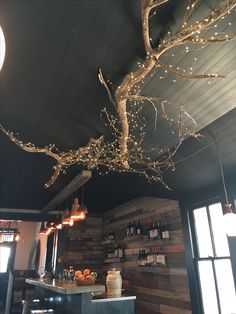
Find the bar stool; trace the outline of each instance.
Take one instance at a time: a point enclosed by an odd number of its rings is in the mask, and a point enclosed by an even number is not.
[[[38,310],[31,310],[30,314],[52,314],[56,312],[52,309],[40,309]]]
[[[40,300],[38,299],[34,299],[30,301],[24,300],[22,302],[22,306],[23,306],[22,310],[22,314],[29,314],[31,310],[35,310],[40,308]]]

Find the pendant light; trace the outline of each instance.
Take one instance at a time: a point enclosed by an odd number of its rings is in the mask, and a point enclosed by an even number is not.
[[[4,34],[2,29],[0,25],[0,71],[2,67],[4,62],[5,56],[6,47]]]
[[[70,214],[71,219],[75,220],[80,219],[80,212],[79,210],[80,206],[78,197],[75,197],[73,201],[71,212],[71,216]]]
[[[229,236],[236,236],[236,215],[233,211],[229,202],[229,200],[225,182],[225,178],[224,174],[223,169],[221,154],[220,152],[218,143],[216,143],[217,147],[218,156],[220,169],[222,183],[223,185],[224,194],[226,203],[225,203],[223,211],[223,223],[225,230],[226,234]]]
[[[70,213],[70,212],[68,208],[64,211],[66,212],[62,215],[62,224],[65,225],[73,226],[74,222],[72,218],[71,220]]]
[[[82,185],[82,202],[80,206],[78,198],[79,197],[75,197],[72,205],[71,216],[69,217],[75,221],[84,220],[86,219],[86,215],[88,212],[87,208],[86,207],[83,202],[84,187]]]

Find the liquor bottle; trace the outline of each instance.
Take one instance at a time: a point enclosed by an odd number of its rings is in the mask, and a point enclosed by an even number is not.
[[[123,246],[122,248],[119,244],[118,249],[118,256],[119,258],[123,258],[124,256],[124,251]]]
[[[160,251],[158,247],[156,250],[156,260],[155,261],[157,266],[161,265],[160,264],[161,259],[160,258]]]
[[[119,249],[117,244],[115,244],[114,249],[114,257],[119,257]]]
[[[156,266],[157,264],[156,258],[157,252],[157,248],[154,248],[153,251],[153,266]]]
[[[162,239],[166,239],[166,223],[164,220],[162,223]]]
[[[148,232],[148,239],[149,241],[153,240],[153,236],[151,235],[153,235],[152,228],[152,224],[149,224],[147,234]]]
[[[155,240],[155,239],[157,235],[156,227],[154,222],[153,222],[150,228],[150,235],[149,240]]]
[[[130,235],[130,231],[131,223],[129,222],[127,227],[126,228],[126,237],[129,237]]]
[[[146,266],[148,261],[147,260],[148,256],[146,248],[143,252],[143,257],[144,265],[142,266]]]
[[[169,226],[168,228],[167,220],[165,223],[165,239],[170,239]]]
[[[153,223],[153,228],[152,226],[153,231],[152,232],[153,240],[154,240],[158,239],[158,235],[157,224]]]
[[[162,239],[162,228],[159,221],[157,223],[156,232],[157,230],[156,234],[157,232],[156,239],[160,240],[158,239]]]
[[[141,266],[141,250],[139,250],[139,252],[137,262],[137,266]]]
[[[109,232],[108,233],[108,239],[110,240],[114,240],[115,236],[113,232],[111,231]]]
[[[141,250],[140,259],[140,266],[145,266],[145,259],[144,261],[145,257],[144,250]]]
[[[130,236],[133,236],[135,233],[135,222],[132,222],[130,228]]]
[[[140,222],[140,220],[138,220],[138,223],[136,227],[136,233],[137,235],[141,235],[142,233],[142,228]]]
[[[145,251],[146,250],[142,250],[141,261],[141,266],[145,266],[147,263],[147,255]]]

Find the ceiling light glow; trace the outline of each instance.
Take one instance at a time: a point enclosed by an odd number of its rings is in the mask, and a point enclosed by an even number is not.
[[[2,67],[4,62],[5,56],[6,47],[4,34],[2,29],[0,25],[0,71]]]

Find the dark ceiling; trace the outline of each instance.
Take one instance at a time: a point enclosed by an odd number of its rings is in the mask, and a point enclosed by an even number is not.
[[[140,0],[23,1],[6,1],[0,0],[0,22],[6,38],[6,59],[0,75],[0,122],[8,129],[19,133],[22,140],[44,146],[53,143],[64,150],[85,145],[91,137],[95,138],[109,133],[100,117],[100,112],[104,105],[110,106],[105,90],[99,83],[97,75],[100,66],[109,80],[117,84],[131,68],[145,57],[140,19]],[[236,167],[236,100],[236,40],[223,44],[212,45],[185,53],[185,47],[178,47],[161,58],[170,64],[200,73],[218,73],[226,75],[225,79],[210,81],[188,80],[179,79],[174,83],[174,77],[165,76],[161,71],[155,71],[153,76],[147,78],[142,88],[144,94],[161,97],[177,104],[185,104],[188,111],[198,123],[198,128],[204,136],[197,140],[187,139],[176,157],[176,172],[166,172],[165,179],[173,191],[168,191],[160,184],[149,183],[143,178],[136,175],[111,173],[101,176],[95,171],[92,178],[85,186],[85,203],[91,211],[100,212],[111,208],[120,203],[141,195],[152,195],[169,198],[179,199],[188,194],[213,186],[219,182],[220,177],[216,146],[213,137],[220,143],[225,173],[233,178]],[[9,141],[4,135],[0,135],[0,208],[40,209],[66,185],[81,169],[78,165],[69,169],[66,175],[62,175],[52,187],[44,189],[43,185],[50,177],[54,162],[45,156],[26,153]],[[182,16],[182,7],[188,2],[172,0],[151,18],[152,37],[155,42],[175,30]],[[147,137],[145,145],[152,147],[161,142],[170,147],[176,142],[169,131],[167,126],[158,121],[156,133],[154,129],[154,110],[148,103],[143,112],[147,122]],[[236,11],[217,24],[216,32],[233,33],[236,28]],[[208,13],[219,1],[201,1],[196,13],[198,17]],[[205,147],[208,147],[196,155],[194,153]]]

